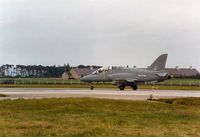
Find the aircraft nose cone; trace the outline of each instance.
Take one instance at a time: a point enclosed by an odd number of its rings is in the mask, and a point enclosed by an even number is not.
[[[88,81],[88,77],[87,76],[83,76],[85,77],[80,78],[80,80],[85,82]]]

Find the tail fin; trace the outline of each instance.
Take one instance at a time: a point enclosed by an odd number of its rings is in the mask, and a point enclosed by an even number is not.
[[[166,63],[168,54],[163,54],[159,56],[152,64],[148,69],[150,70],[159,71],[166,69],[165,68]]]

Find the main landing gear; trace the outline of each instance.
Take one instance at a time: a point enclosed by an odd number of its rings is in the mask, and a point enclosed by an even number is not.
[[[120,90],[124,90],[125,89],[125,85],[120,85],[119,88]]]
[[[133,90],[137,90],[138,89],[137,85],[132,85],[134,86],[131,86]]]
[[[131,85],[131,87],[133,90],[137,90],[138,89],[137,85]],[[125,88],[125,85],[119,85],[119,89],[122,90],[126,89]]]

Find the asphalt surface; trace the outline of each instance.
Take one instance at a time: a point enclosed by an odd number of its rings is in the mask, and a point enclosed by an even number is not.
[[[118,90],[106,89],[97,89],[93,90],[81,89],[39,89],[27,88],[23,89],[15,88],[0,88],[0,94],[4,94],[9,96],[7,97],[0,97],[0,99],[18,99],[22,98],[27,99],[32,99],[37,98],[35,99],[46,98],[56,98],[75,97],[92,97],[97,98],[116,99],[136,100],[146,100],[151,95],[153,95],[153,98],[165,98],[184,97],[200,97],[200,91],[193,91],[173,90],[139,90],[135,91],[129,90],[122,91]]]

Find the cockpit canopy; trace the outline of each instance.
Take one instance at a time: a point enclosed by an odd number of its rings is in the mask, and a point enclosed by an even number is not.
[[[92,75],[99,74],[103,72],[106,72],[113,69],[114,68],[107,67],[104,67],[100,68],[93,72]]]

